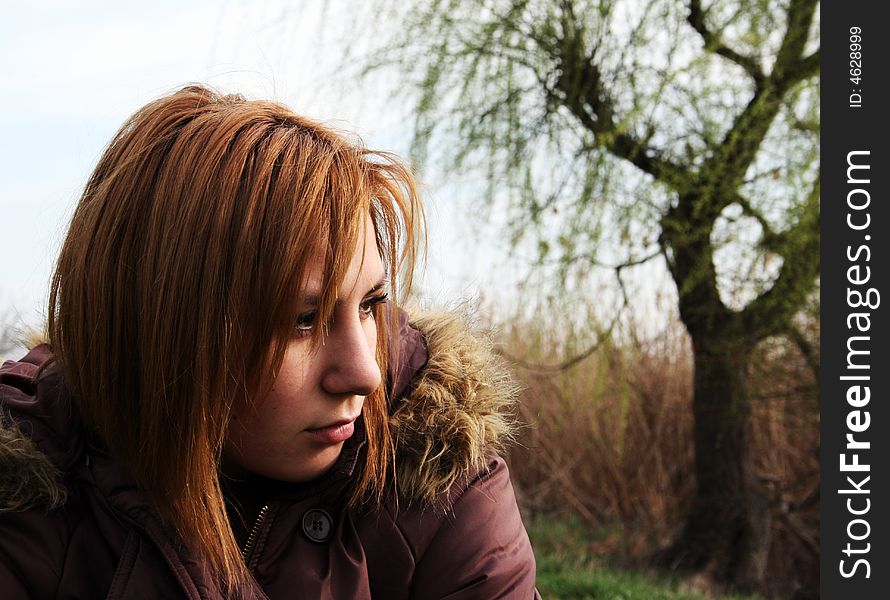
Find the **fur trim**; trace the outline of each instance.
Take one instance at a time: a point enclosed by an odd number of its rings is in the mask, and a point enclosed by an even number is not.
[[[67,501],[68,491],[59,470],[44,453],[39,450],[29,437],[22,433],[10,418],[0,415],[0,513],[22,511],[33,508],[53,509],[61,506]]]
[[[446,493],[460,480],[481,472],[486,466],[486,452],[501,450],[506,442],[513,440],[514,418],[510,411],[520,389],[502,359],[494,353],[491,339],[468,328],[463,316],[440,311],[412,318],[410,324],[424,335],[430,360],[417,375],[408,396],[389,419],[396,447],[396,484],[403,498],[418,499],[431,503]]]

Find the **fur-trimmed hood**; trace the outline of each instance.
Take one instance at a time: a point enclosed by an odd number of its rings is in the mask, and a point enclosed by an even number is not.
[[[390,426],[396,446],[397,485],[402,498],[430,502],[448,491],[456,482],[484,469],[487,452],[500,449],[511,438],[513,427],[511,409],[518,389],[501,358],[493,352],[491,341],[484,333],[472,330],[461,315],[449,312],[421,313],[409,320],[400,314],[401,344],[390,380],[392,390]],[[83,453],[82,426],[70,410],[70,402],[59,373],[50,367],[37,381],[38,366],[50,357],[48,346],[37,346],[20,362],[7,361],[0,370],[0,512],[17,511],[36,506],[50,508],[62,505],[67,498],[66,473]]]
[[[501,358],[495,353],[488,335],[470,329],[462,317],[446,312],[426,313],[410,320],[411,327],[421,333],[426,343],[428,358],[426,365],[414,375],[411,390],[395,408],[390,423],[397,449],[397,480],[403,497],[428,501],[445,492],[461,478],[481,470],[485,464],[487,451],[502,450],[505,443],[511,440],[514,425],[511,409],[518,391],[518,386]]]

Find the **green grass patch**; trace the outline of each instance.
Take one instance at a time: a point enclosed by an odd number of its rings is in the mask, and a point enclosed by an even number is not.
[[[608,541],[616,532],[606,530],[595,534],[586,529],[577,518],[539,517],[527,519],[526,525],[535,551],[537,563],[537,586],[544,599],[601,600],[708,600],[707,596],[683,590],[682,582],[677,578],[660,577],[647,573],[618,569],[607,565],[605,560],[594,555],[592,549]],[[752,596],[720,596],[720,600],[760,600]]]

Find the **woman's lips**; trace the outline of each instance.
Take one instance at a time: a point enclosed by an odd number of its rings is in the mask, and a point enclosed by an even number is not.
[[[344,442],[352,436],[354,432],[354,420],[352,421],[336,423],[332,425],[316,429],[311,429],[305,430],[308,434],[320,442],[327,444],[335,444]]]

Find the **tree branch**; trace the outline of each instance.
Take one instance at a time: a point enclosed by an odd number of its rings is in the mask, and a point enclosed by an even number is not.
[[[734,203],[739,204],[745,214],[755,219],[760,225],[763,231],[763,237],[766,246],[771,248],[771,245],[775,239],[776,235],[771,225],[766,219],[761,212],[754,207],[747,198],[740,194],[736,194],[729,203]]]
[[[598,336],[597,341],[580,353],[557,364],[543,364],[528,362],[508,352],[502,348],[498,349],[499,354],[515,364],[529,371],[552,373],[567,371],[595,353],[611,335],[618,321],[620,315],[627,304],[627,297],[622,283],[622,288],[624,299],[624,305],[617,311],[608,328]]]
[[[584,52],[580,40],[569,37],[552,41],[537,39],[538,44],[553,57],[558,66],[559,76],[554,86],[547,90],[548,95],[563,104],[578,119],[582,126],[593,134],[596,143],[618,157],[627,160],[646,173],[675,189],[690,178],[688,171],[670,160],[659,156],[657,152],[635,136],[619,128],[614,115],[613,102],[604,88],[599,67]],[[567,28],[566,35],[572,35],[574,30]]]
[[[817,49],[813,53],[789,66],[785,72],[782,81],[782,86],[786,88],[815,74],[819,72],[821,56],[821,49]]]
[[[819,208],[820,180],[818,176],[809,194],[801,215],[795,225],[781,235],[781,241],[776,250],[784,259],[777,278],[770,289],[762,293],[750,303],[739,315],[743,327],[759,337],[781,334],[787,330],[790,319],[812,289],[819,270]]]
[[[776,57],[775,63],[769,79],[783,91],[801,79],[816,72],[819,66],[820,51],[817,51],[805,58],[801,58],[807,41],[818,0],[791,0],[788,9],[786,31]]]
[[[705,22],[706,13],[702,8],[700,0],[690,0],[690,10],[687,21],[703,39],[706,49],[731,61],[744,69],[752,78],[758,88],[762,86],[766,78],[764,73],[754,58],[743,55],[730,48],[713,32],[708,28]]]
[[[726,196],[725,190],[736,190],[754,160],[766,134],[782,106],[782,100],[789,86],[814,72],[818,67],[819,51],[800,59],[807,40],[817,0],[791,0],[788,11],[786,31],[779,49],[774,67],[763,86],[756,88],[753,96],[745,108],[735,120],[717,150],[706,162],[700,170],[702,185],[713,190],[722,190],[721,195]],[[722,210],[723,206],[713,206]]]

